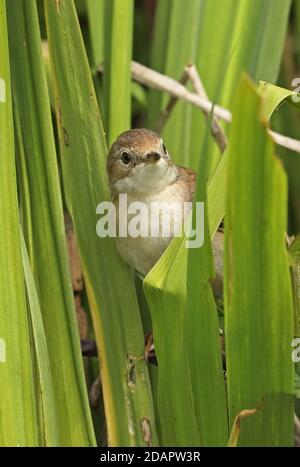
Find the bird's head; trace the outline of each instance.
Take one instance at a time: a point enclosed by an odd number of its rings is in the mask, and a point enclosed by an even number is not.
[[[177,169],[173,163],[161,137],[153,131],[146,129],[135,129],[122,133],[113,144],[108,155],[107,162],[107,171],[110,183],[111,191],[114,196],[120,193],[135,194],[139,194],[144,195],[148,193],[159,191],[176,179]]]

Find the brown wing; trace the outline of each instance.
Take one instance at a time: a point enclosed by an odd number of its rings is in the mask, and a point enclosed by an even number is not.
[[[187,201],[193,201],[195,190],[197,173],[193,170],[188,168],[182,167],[178,167],[178,177],[177,175],[176,183],[181,183],[183,184],[185,189],[184,192],[185,193],[184,200]]]

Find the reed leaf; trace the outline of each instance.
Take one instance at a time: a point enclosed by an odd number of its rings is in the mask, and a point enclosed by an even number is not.
[[[253,79],[274,82],[278,75],[291,1],[271,0],[247,0],[236,2],[236,0],[225,0],[220,8],[219,0],[187,1],[174,0],[171,4],[168,13],[170,17],[167,24],[164,16],[159,14],[163,6],[158,7],[155,23],[155,27],[158,33],[164,27],[168,29],[153,43],[152,60],[152,67],[173,77],[177,80],[185,67],[191,59],[199,72],[209,97],[225,107],[230,107],[236,88],[236,84],[242,71],[247,70]],[[188,105],[180,103],[171,116],[163,132],[164,136],[176,162],[187,165],[198,170],[199,150],[204,141],[205,125],[204,120],[198,109],[193,109],[188,119],[188,125],[183,124]],[[214,142],[210,142],[210,166],[212,170],[220,157]],[[160,109],[155,103],[150,115],[150,126],[154,127],[158,117],[158,110],[162,109],[165,101],[160,97]],[[175,23],[181,32],[174,40],[173,26],[177,35]],[[167,53],[163,61],[161,49],[166,49]],[[178,56],[178,50],[186,51]],[[167,0],[160,0],[160,3],[168,3]],[[151,98],[148,106],[152,109]],[[194,16],[189,19],[190,12]]]
[[[199,446],[200,440],[194,405],[192,386],[185,335],[185,306],[186,300],[184,283],[186,276],[186,263],[185,248],[178,248],[179,243],[184,243],[184,239],[176,238],[168,249],[168,255],[163,255],[155,266],[149,273],[144,281],[144,288],[151,312],[155,342],[155,349],[158,362],[157,401],[163,446]],[[179,270],[173,265],[180,266]]]
[[[293,310],[291,284],[287,253],[285,245],[287,188],[286,177],[279,161],[274,156],[274,146],[266,131],[262,118],[262,104],[252,85],[244,79],[238,90],[234,109],[229,152],[228,192],[226,206],[225,241],[225,327],[229,415],[231,426],[237,414],[242,410],[260,406],[260,410],[255,415],[244,420],[239,440],[239,445],[257,446],[289,446],[293,445],[294,372],[291,354],[291,344],[293,337]]]
[[[131,72],[132,44],[133,22],[133,0],[105,0],[105,38],[106,42],[104,50],[104,97],[106,130],[108,134],[107,140],[108,140],[109,147],[122,131],[128,130],[131,126]]]
[[[90,39],[92,52],[92,59],[93,67],[103,63],[104,57],[104,48],[105,26],[104,18],[105,18],[105,0],[86,0],[87,18],[88,18]]]
[[[172,348],[173,342],[173,337],[170,332],[165,336],[165,329],[170,325],[167,312],[163,313],[160,310],[159,320],[155,326],[157,312],[155,308],[159,310],[172,309],[173,303],[176,303],[176,308],[178,316],[182,316],[188,299],[186,290],[184,290],[187,271],[186,267],[187,255],[187,251],[184,246],[184,242],[174,239],[164,254],[145,279],[144,284],[145,290],[154,322],[154,327],[156,347],[159,361],[165,359],[165,353],[160,352],[160,333],[164,338],[162,344],[165,349]],[[208,211],[208,219],[210,235],[213,237],[225,213],[226,186],[227,182],[229,163],[228,150],[226,150],[216,170],[208,183],[207,191],[208,195],[207,203]],[[292,92],[268,84],[264,90],[263,106],[265,115],[270,118],[272,114],[277,108],[280,103],[286,99],[290,103]],[[173,408],[166,405],[163,414],[163,418],[167,417],[165,411],[169,409],[169,417],[171,415]],[[190,285],[190,289],[195,288],[199,292],[199,281],[197,286],[189,279]],[[204,272],[200,269],[195,269],[194,274],[195,277]],[[159,387],[161,391],[165,391],[164,383],[162,382]],[[165,298],[165,291],[167,289],[170,299]],[[199,337],[197,333],[196,342],[197,344]],[[176,263],[176,273],[173,271]],[[196,292],[190,292],[195,296]],[[175,331],[174,334],[179,339]],[[172,358],[168,355],[168,359]],[[260,87],[259,92],[262,92]],[[192,338],[190,335],[190,342]]]
[[[42,409],[42,416],[40,428],[44,436],[44,441],[46,446],[55,446],[59,445],[59,436],[58,438],[59,427],[56,415],[56,410],[51,366],[45,332],[42,317],[38,294],[34,280],[33,274],[22,230],[21,231],[21,242],[22,258],[27,297],[34,339],[34,346],[37,358],[38,374],[38,379],[41,393]]]
[[[201,3],[197,0],[188,0],[188,2],[183,2],[180,0],[173,0],[169,2],[165,0],[160,0],[156,16],[157,36],[156,41],[153,42],[152,61],[153,68],[177,79],[183,74],[183,68],[189,63],[196,63],[199,29],[202,25],[201,20]],[[192,116],[193,110],[191,106],[187,105],[183,102],[178,102],[172,116],[167,123],[164,133],[169,148],[176,161],[180,161],[181,164],[188,165],[189,161],[189,156],[192,150],[190,146],[191,140],[186,136],[189,134],[192,122]],[[157,121],[157,103],[158,99],[155,96],[155,91],[151,91],[149,98],[149,126],[154,128]],[[167,96],[160,92],[160,108],[166,105]],[[154,105],[152,105],[152,97],[154,93]],[[169,131],[169,125],[173,127]],[[167,22],[165,16],[167,15]]]
[[[21,253],[16,179],[14,153],[14,138],[8,45],[7,32],[6,1],[0,0],[0,53],[1,57],[0,66],[1,89],[0,110],[0,155],[1,159],[0,172],[1,181],[0,186],[0,213],[2,221],[0,232],[0,373],[0,411],[1,415],[0,434],[0,446],[33,446],[38,445],[39,436],[37,422],[37,414],[34,397],[33,374],[30,345],[30,334],[27,315]]]
[[[38,294],[49,354],[54,388],[55,406],[57,422],[57,444],[70,446],[93,445],[95,441],[84,377],[74,303],[67,258],[62,204],[46,76],[42,58],[41,43],[35,0],[11,0],[8,5],[9,33],[15,119],[16,123],[19,154],[23,161],[19,166],[19,179],[23,180],[22,187],[28,182],[29,190],[20,190],[23,207],[22,218],[26,225],[31,225],[31,231],[25,238],[30,254],[30,259]]]
[[[63,180],[68,209],[73,219],[84,275],[97,343],[101,361],[101,375],[108,432],[109,444],[113,446],[144,445],[157,445],[156,428],[148,372],[144,357],[144,339],[132,275],[129,269],[121,260],[116,251],[113,238],[99,238],[96,233],[96,209],[99,202],[110,198],[105,167],[107,148],[90,72],[75,10],[72,2],[55,2],[46,0],[45,5],[49,46],[56,100]]]
[[[186,278],[186,291],[187,295],[186,308],[186,322],[187,330],[186,335],[195,409],[201,442],[202,446],[226,446],[228,437],[227,404],[225,390],[225,386],[221,356],[221,344],[217,309],[211,286],[211,280],[215,277],[213,256],[208,219],[207,190],[207,172],[209,165],[208,157],[209,129],[208,125],[206,137],[199,162],[199,166],[195,196],[195,202],[192,219],[192,226],[197,232],[193,247],[189,248],[187,253],[188,259]],[[204,214],[202,218],[198,209],[199,202],[203,203]],[[203,245],[201,241],[201,234],[203,234]]]
[[[285,103],[293,104],[296,108],[300,109],[300,95],[294,91],[280,87],[270,83],[265,82],[261,82],[258,88],[258,92],[261,92],[263,98],[264,112],[267,119],[270,119],[273,113],[278,110],[281,105]]]

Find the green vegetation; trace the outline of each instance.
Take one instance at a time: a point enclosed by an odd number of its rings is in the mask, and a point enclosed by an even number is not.
[[[0,0],[0,76],[1,80],[0,111],[0,340],[0,391],[0,446],[166,446],[292,446],[294,442],[294,412],[300,415],[299,365],[292,363],[292,339],[300,336],[299,313],[300,151],[288,150],[286,140],[278,147],[268,129],[299,139],[300,98],[292,84],[300,64],[300,9],[298,0],[155,0]],[[142,283],[117,254],[114,239],[96,236],[97,203],[111,199],[105,165],[108,149],[119,133],[131,127],[156,128],[173,92],[172,81],[164,88],[161,75],[152,86],[141,84],[142,76],[132,79],[132,59],[178,81],[189,63],[195,64],[209,100],[226,109],[231,121],[217,120],[229,143],[222,154],[210,130],[214,118],[184,99],[178,99],[160,131],[175,162],[198,171],[195,201],[205,201],[205,242],[201,248],[186,249],[184,238],[175,238]],[[80,291],[86,324],[85,337],[96,340],[99,359],[82,360],[79,331],[82,336],[74,284],[64,223],[67,211],[71,218],[84,284]],[[224,217],[224,299],[216,303],[211,285],[214,276],[213,239]],[[150,365],[144,357],[145,334],[153,329],[158,367]],[[90,388],[100,372],[101,394],[93,406]],[[219,327],[225,332],[226,376],[223,369]],[[185,73],[183,83],[196,98],[197,91]],[[224,310],[225,326],[220,318],[220,309]]]

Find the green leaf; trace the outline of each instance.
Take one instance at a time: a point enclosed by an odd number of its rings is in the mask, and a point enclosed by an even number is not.
[[[67,205],[73,220],[84,274],[85,281],[101,363],[101,377],[108,430],[109,444],[113,446],[141,446],[157,444],[156,427],[147,367],[144,358],[144,339],[132,274],[117,254],[113,239],[109,238],[99,238],[96,233],[97,216],[96,209],[99,202],[110,198],[105,166],[107,149],[104,133],[76,13],[72,2],[55,2],[46,0],[45,5],[50,54],[56,101],[63,180]]]
[[[194,405],[186,341],[184,336],[185,320],[185,299],[186,261],[185,248],[177,247],[185,240],[177,237],[168,248],[168,255],[163,255],[155,266],[149,273],[144,282],[145,293],[151,310],[155,348],[158,364],[157,400],[163,446],[198,446],[200,441]],[[180,271],[176,266],[180,266]]]
[[[209,139],[209,121],[205,142],[203,146],[200,158],[195,197],[196,204],[193,211],[193,228],[197,230],[196,236],[200,237],[203,231],[203,245],[199,244],[187,250],[188,260],[186,279],[187,283],[186,291],[187,295],[186,310],[187,334],[187,342],[189,350],[189,358],[195,409],[201,442],[202,446],[226,446],[228,437],[227,405],[225,391],[225,385],[221,357],[221,347],[217,309],[210,282],[214,275],[213,255],[209,229],[207,199],[207,174],[208,166],[207,151]],[[201,201],[204,206],[204,215],[202,220],[197,207]]]
[[[300,235],[298,235],[293,241],[288,250],[289,264],[291,268],[292,280],[293,290],[295,322],[295,336],[300,336]]]
[[[211,252],[209,242],[209,229],[206,221],[205,245],[199,249],[191,250],[187,267],[187,250],[184,239],[175,238],[157,263],[144,280],[144,286],[152,317],[156,353],[158,360],[158,404],[162,437],[164,445],[193,445],[197,443],[205,446],[214,445],[226,445],[228,433],[225,392],[220,355],[221,354],[217,313],[210,286],[208,282],[212,275]],[[196,199],[206,199],[205,193],[206,171],[201,162],[202,171],[199,178]],[[201,161],[207,163],[204,156],[206,152],[204,146]],[[180,403],[184,397],[186,401],[185,404]]]
[[[38,442],[37,414],[35,405],[30,344],[21,254],[16,180],[14,154],[14,142],[9,63],[5,0],[0,0],[0,73],[1,83],[0,116],[0,156],[1,160],[0,169],[0,215],[2,220],[0,232],[0,376],[0,411],[1,415],[0,434],[0,446],[36,446]]]
[[[259,85],[258,90],[262,95],[264,99],[264,113],[267,119],[270,119],[273,113],[279,109],[280,105],[286,101],[293,104],[300,109],[300,95],[293,91],[265,82],[261,82]]]
[[[34,345],[37,358],[38,372],[38,377],[41,389],[42,409],[43,416],[41,429],[44,433],[46,446],[59,446],[59,439],[58,435],[59,427],[56,415],[56,410],[53,383],[50,360],[39,300],[30,263],[25,241],[22,231],[20,229],[21,235],[22,258],[27,295],[31,319],[34,341]]]
[[[160,0],[155,21],[155,31],[157,31],[157,39],[153,44],[152,59],[151,64],[153,68],[176,79],[181,75],[184,67],[191,61],[196,65],[209,98],[226,108],[230,108],[241,72],[246,70],[254,80],[275,81],[277,77],[281,60],[291,2],[279,0],[223,0],[221,9],[219,0],[189,0],[189,8],[182,0]],[[199,109],[191,109],[189,104],[179,102],[171,116],[163,132],[166,142],[172,155],[177,163],[189,166],[198,170],[199,151],[204,142],[205,126],[204,118]],[[150,126],[154,128],[159,112],[164,105],[164,98],[160,98],[159,105],[151,102],[153,94],[150,94]],[[212,171],[221,155],[212,140],[209,151],[209,163]],[[160,11],[167,8],[168,23]],[[162,50],[167,50],[164,57]]]
[[[25,225],[31,225],[31,232],[27,232],[25,240],[28,248],[41,308],[53,378],[56,414],[58,422],[57,429],[57,437],[59,445],[84,446],[94,445],[95,441],[84,376],[79,337],[67,258],[62,205],[54,139],[46,77],[42,59],[41,44],[35,0],[10,0],[8,8],[10,49],[13,85],[14,110],[18,140],[18,148],[23,162],[19,172],[19,178],[24,180],[23,187],[28,182],[28,190],[20,191],[24,208],[22,215]]]
[[[292,242],[288,250],[289,255],[290,263],[291,266],[300,263],[300,235],[297,235],[295,239]]]
[[[92,54],[93,62],[93,66],[99,65],[103,62],[104,58],[104,24],[105,0],[86,0],[86,4],[87,14],[89,25],[89,31],[91,43]]]
[[[128,130],[131,126],[131,69],[132,45],[133,23],[133,0],[111,0],[105,2],[106,13],[105,32],[105,37],[106,43],[104,51],[104,99],[107,131],[108,133],[108,142],[110,146],[122,131]]]
[[[287,199],[287,186],[285,174],[279,161],[274,156],[274,146],[266,131],[262,118],[263,113],[261,100],[250,83],[244,79],[238,90],[234,109],[229,152],[228,192],[226,205],[225,240],[225,324],[228,398],[230,425],[241,410],[261,405],[261,410],[254,416],[244,420],[238,445],[257,446],[293,446],[294,380],[293,363],[291,357],[291,344],[293,337],[293,310],[290,275],[285,244],[285,233],[287,225],[286,203]]]
[[[160,71],[178,80],[183,72],[183,68],[189,63],[195,63],[198,45],[200,27],[203,26],[202,19],[202,3],[197,0],[189,0],[188,5],[181,0],[159,0],[157,11],[155,18],[155,31],[151,56],[151,65],[155,70]],[[179,101],[170,119],[167,124],[164,134],[169,148],[176,162],[179,162],[184,165],[188,165],[190,152],[192,151],[191,142],[188,136],[191,128],[193,110],[191,106]],[[155,128],[160,111],[166,104],[168,97],[162,93],[152,90],[149,95],[149,101],[148,124],[151,128]]]

